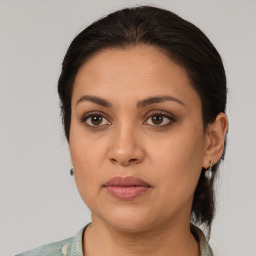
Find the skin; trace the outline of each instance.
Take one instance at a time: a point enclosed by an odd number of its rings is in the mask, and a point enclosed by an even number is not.
[[[92,223],[85,231],[83,244],[86,256],[145,255],[163,256],[172,255],[180,256],[193,255],[200,255],[198,245],[189,228],[193,196],[202,168],[209,168],[209,161],[217,162],[221,156],[228,123],[226,115],[221,112],[217,117],[215,122],[204,131],[202,122],[201,101],[197,93],[193,88],[184,68],[172,61],[161,51],[155,47],[145,46],[137,46],[126,49],[106,49],[96,54],[85,63],[79,70],[74,83],[72,98],[72,106],[71,123],[69,143],[75,178],[78,189],[82,198],[92,213]],[[151,187],[146,193],[132,200],[127,201],[115,198],[108,193],[103,186],[107,181],[116,176],[135,176],[149,183]],[[141,108],[136,107],[137,102],[149,97],[162,96],[170,96],[176,99],[148,105]],[[96,96],[106,100],[113,106],[110,107],[102,106],[87,100],[79,100],[85,95]],[[88,112],[96,112],[104,116],[98,123],[93,122],[93,118],[83,118]],[[160,123],[155,122],[152,116],[156,114],[155,110],[164,112],[156,115],[160,118]]]

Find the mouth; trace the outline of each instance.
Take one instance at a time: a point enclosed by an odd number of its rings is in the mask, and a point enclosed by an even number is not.
[[[140,196],[145,194],[150,188],[153,188],[149,184],[142,180],[136,177],[132,176],[128,176],[124,177],[116,176],[104,184],[104,187],[109,194],[114,197],[123,200],[132,200]]]

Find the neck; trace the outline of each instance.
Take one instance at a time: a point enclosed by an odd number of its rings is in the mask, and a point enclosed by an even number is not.
[[[168,256],[172,255],[179,256],[198,256],[200,255],[198,243],[190,231],[190,224],[188,223],[181,225],[173,225],[171,224],[157,227],[153,227],[150,230],[137,232],[127,232],[118,230],[112,227],[108,224],[96,218],[92,218],[92,224],[88,226],[84,235],[84,240],[85,256],[96,256],[100,255],[109,256],[163,256]]]

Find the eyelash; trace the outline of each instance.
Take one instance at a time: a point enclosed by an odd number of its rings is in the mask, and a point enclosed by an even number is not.
[[[154,116],[161,116],[161,117],[169,119],[170,122],[166,123],[168,124],[160,125],[151,125],[149,126],[154,126],[157,128],[163,128],[169,126],[174,122],[176,121],[173,115],[169,114],[168,115],[165,111],[159,110],[154,110],[152,111],[146,115],[146,120]],[[93,111],[95,112],[90,112],[86,114],[81,117],[80,121],[90,128],[95,129],[99,129],[108,125],[110,124],[104,125],[91,125],[87,123],[86,122],[87,119],[97,116],[98,117],[102,117],[108,120],[108,119],[103,112]],[[145,123],[144,121],[143,125]]]

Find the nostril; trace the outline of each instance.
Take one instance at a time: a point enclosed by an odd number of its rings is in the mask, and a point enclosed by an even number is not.
[[[111,157],[110,161],[116,163],[118,161],[116,159],[112,158]]]
[[[134,163],[138,161],[138,159],[134,158],[133,159],[125,160],[120,159],[118,160],[114,158],[111,158],[110,161],[115,164],[118,163],[121,165],[126,166],[127,166],[132,163]]]

